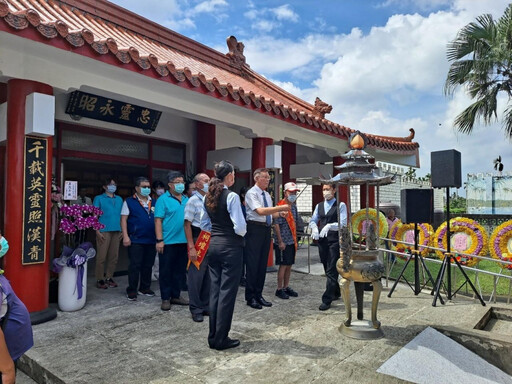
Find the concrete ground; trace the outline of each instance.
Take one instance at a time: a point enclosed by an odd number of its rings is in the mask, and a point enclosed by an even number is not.
[[[56,320],[34,326],[35,345],[24,357],[25,368],[30,367],[31,375],[38,383],[150,383],[154,384],[175,383],[403,383],[399,379],[375,372],[381,365],[427,326],[453,326],[471,330],[489,308],[461,296],[443,306],[432,307],[432,296],[427,292],[415,296],[408,286],[400,285],[390,298],[386,297],[390,289],[385,289],[381,296],[378,313],[385,336],[380,340],[366,341],[351,339],[338,332],[345,310],[342,301],[335,301],[330,310],[323,312],[318,310],[325,283],[316,247],[310,247],[310,274],[293,271],[290,285],[299,293],[299,297],[282,300],[274,296],[276,285],[276,272],[267,274],[264,296],[275,304],[270,308],[255,310],[247,306],[243,298],[244,288],[239,289],[230,337],[241,339],[241,347],[221,352],[209,349],[207,344],[208,322],[196,323],[192,321],[188,307],[175,306],[168,312],[160,311],[160,298],[140,296],[137,302],[129,302],[125,297],[126,277],[119,277],[120,288],[104,290],[95,289],[92,277],[88,282],[87,304],[82,310],[75,312],[59,312]],[[300,250],[294,271],[307,269],[307,249],[304,245]],[[365,318],[369,318],[371,293],[365,294]],[[24,376],[18,382],[24,384],[33,383]],[[157,289],[159,285],[155,281],[152,288]]]

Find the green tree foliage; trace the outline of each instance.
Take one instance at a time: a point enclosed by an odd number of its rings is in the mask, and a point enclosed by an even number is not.
[[[507,107],[504,112],[502,122],[506,137],[512,139],[512,106],[510,102],[512,91],[512,4],[510,4],[500,19],[495,21],[490,14],[482,15],[459,31],[455,39],[448,44],[447,53],[448,60],[451,64],[444,87],[445,94],[450,95],[460,86],[464,87],[471,98],[474,102],[457,116],[454,123],[456,129],[465,134],[471,134],[475,124],[483,121],[484,125],[489,125],[498,119],[497,112],[497,100],[498,94],[505,94],[508,98]]]

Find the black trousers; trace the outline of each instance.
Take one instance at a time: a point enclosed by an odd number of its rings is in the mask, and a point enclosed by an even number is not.
[[[211,283],[210,288],[209,308],[210,308],[208,341],[210,347],[214,348],[223,344],[228,336],[231,327],[234,308],[242,270],[243,249],[242,245],[233,245],[232,240],[219,237],[212,237],[208,251],[208,266],[210,279]]]
[[[193,263],[190,263],[188,271],[188,283],[189,305],[190,312],[193,314],[200,314],[209,309],[210,277],[208,270],[208,254],[206,254],[200,266],[199,271]]]
[[[247,302],[252,299],[257,299],[261,297],[265,281],[267,264],[271,243],[271,232],[270,228],[262,225],[251,224],[249,221],[247,224],[247,232],[245,236],[246,276],[245,298]]]
[[[128,247],[128,252],[130,263],[128,270],[128,282],[127,293],[137,293],[137,290],[145,290],[150,289],[151,283],[151,277],[152,267],[154,263],[156,253],[155,250],[155,244],[133,244]],[[140,279],[140,285],[138,284]]]
[[[341,296],[338,280],[338,272],[336,268],[336,263],[340,255],[340,248],[338,242],[329,242],[327,239],[323,238],[318,240],[318,246],[320,259],[323,265],[326,276],[326,289],[322,296],[322,302],[329,305],[333,300]]]

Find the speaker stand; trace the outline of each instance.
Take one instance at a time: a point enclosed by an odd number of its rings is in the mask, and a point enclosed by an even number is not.
[[[413,291],[416,297],[426,285],[429,281],[432,282],[432,286],[436,286],[434,280],[418,248],[418,241],[419,233],[417,225],[415,222],[414,233],[414,250],[410,252],[404,265],[399,275],[396,279],[388,295],[390,298],[401,278],[403,278],[405,281]],[[403,276],[406,269],[410,262],[414,256],[414,288],[407,279]],[[428,280],[420,287],[419,266],[419,262],[421,262],[423,268],[426,272],[428,276]],[[441,297],[440,300],[444,305],[444,303]]]
[[[447,230],[446,234],[447,238],[447,251],[444,258],[433,289],[431,294],[435,295],[431,306],[436,306],[438,297],[443,305],[444,303],[441,297],[441,286],[443,283],[445,271],[447,275],[446,293],[449,301],[465,284],[469,284],[473,291],[476,298],[478,298],[483,307],[486,305],[482,298],[462,267],[455,256],[451,252],[450,229],[450,204],[449,187],[446,187],[446,203],[447,201],[446,216]],[[452,259],[461,272],[465,279],[465,281],[456,290],[452,295],[451,263]]]

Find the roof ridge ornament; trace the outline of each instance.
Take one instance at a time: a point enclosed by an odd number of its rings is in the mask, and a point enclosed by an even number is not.
[[[235,36],[229,36],[226,41],[229,51],[226,55],[227,55],[230,60],[230,64],[241,70],[242,70],[244,66],[248,66],[246,63],[246,58],[243,52],[245,47],[243,43],[238,41]]]
[[[325,114],[331,113],[332,109],[332,105],[330,105],[321,100],[320,98],[316,97],[312,114],[317,117],[322,118],[320,119],[325,119]]]

